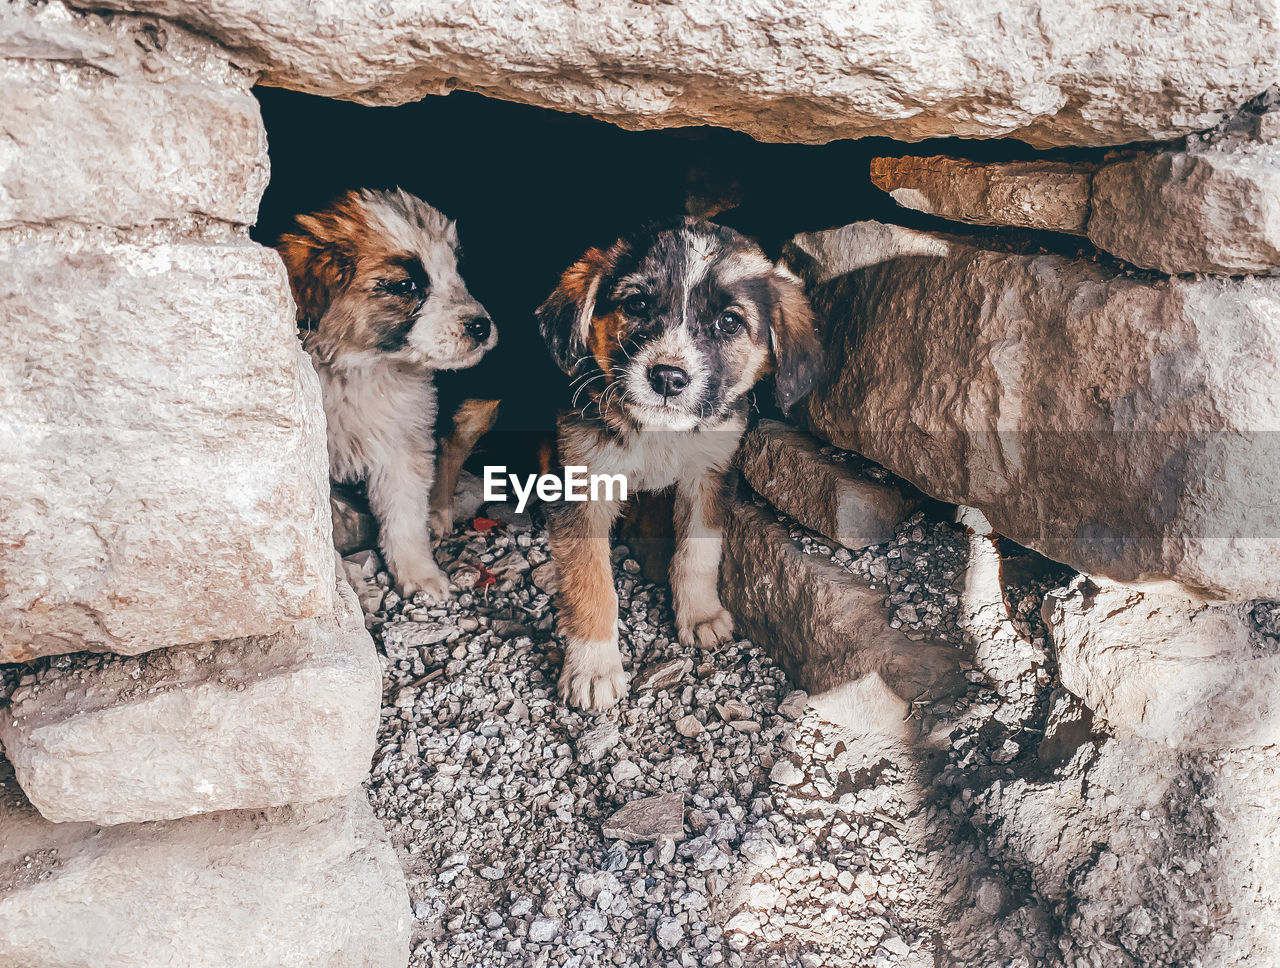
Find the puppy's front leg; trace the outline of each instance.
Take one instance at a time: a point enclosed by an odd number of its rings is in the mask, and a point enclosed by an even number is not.
[[[449,596],[448,579],[436,564],[431,547],[428,523],[432,470],[431,453],[425,448],[410,441],[405,448],[391,453],[385,462],[372,468],[368,478],[368,491],[371,507],[378,520],[380,530],[379,543],[387,565],[395,579],[398,592],[407,598],[420,591],[433,601],[442,601]]]
[[[593,501],[561,504],[548,521],[551,550],[560,575],[561,601],[558,627],[565,643],[564,663],[559,681],[559,693],[564,700],[591,712],[611,708],[627,691],[627,680],[617,643],[618,601],[614,586],[610,556],[610,530],[620,508],[619,502]]]
[[[678,482],[674,502],[674,521],[677,545],[670,567],[670,577],[679,640],[684,645],[711,648],[730,639],[733,629],[732,618],[722,605],[718,592],[719,565],[721,560],[725,509],[725,472],[709,468],[698,478]]]

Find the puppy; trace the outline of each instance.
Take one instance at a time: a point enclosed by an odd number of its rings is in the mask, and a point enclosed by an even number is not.
[[[289,273],[304,342],[320,377],[327,421],[331,476],[337,483],[365,482],[371,508],[379,523],[381,551],[402,596],[420,592],[434,601],[448,597],[448,580],[436,564],[430,544],[430,500],[433,477],[433,426],[437,411],[433,371],[472,367],[496,344],[497,332],[481,304],[471,296],[459,274],[457,226],[441,213],[406,191],[352,191],[326,210],[298,217],[298,232],[282,236],[278,248]]]
[[[746,426],[749,390],[766,374],[775,370],[779,402],[785,410],[807,393],[818,372],[819,349],[808,304],[799,281],[784,268],[775,266],[754,243],[731,230],[696,218],[648,226],[602,250],[592,248],[565,272],[558,286],[537,312],[541,331],[557,364],[573,379],[576,404],[585,395],[588,402],[559,420],[560,458],[565,465],[585,465],[591,474],[626,474],[629,492],[674,488],[675,551],[669,570],[679,640],[686,646],[712,647],[730,638],[734,624],[719,599],[718,582],[729,463]],[[558,688],[564,700],[590,711],[609,708],[627,691],[627,681],[617,644],[618,605],[610,565],[610,529],[621,508],[616,500],[561,503],[549,518],[552,552],[561,576],[560,630],[566,651]]]

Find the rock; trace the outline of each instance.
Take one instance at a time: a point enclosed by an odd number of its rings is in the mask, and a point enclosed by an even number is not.
[[[367,615],[373,615],[382,609],[389,590],[377,582],[376,577],[382,565],[377,552],[366,548],[339,560],[338,567],[355,593],[362,611]],[[441,627],[429,624],[413,628],[413,637],[420,642],[424,637],[439,641],[444,639],[454,630],[450,627]],[[397,628],[388,638],[395,644]]]
[[[961,240],[873,223],[796,237],[790,255],[804,264],[814,302],[826,320],[827,351],[847,357],[845,365],[817,388],[808,401],[810,423],[821,436],[873,459],[936,498],[979,508],[1000,534],[1084,572],[1131,583],[1179,585],[1224,601],[1278,596],[1280,577],[1272,566],[1280,545],[1280,494],[1269,484],[1280,475],[1280,455],[1271,430],[1280,425],[1280,401],[1273,389],[1280,372],[1270,348],[1280,339],[1280,279],[1151,279],[1124,275],[1102,265],[1051,254],[992,251]]]
[[[215,639],[269,634],[332,609],[334,570],[328,511],[328,464],[318,381],[296,339],[292,304],[282,264],[274,252],[233,236],[216,243],[177,242],[133,243],[27,234],[10,238],[0,248],[0,314],[10,321],[0,336],[0,456],[7,484],[0,502],[0,662],[75,651],[130,653]]]
[[[604,822],[602,831],[605,838],[637,843],[649,842],[664,838],[679,842],[684,837],[683,814],[683,795],[679,793],[668,793],[629,802]]]
[[[225,812],[180,820],[102,828],[86,823],[49,823],[25,802],[10,775],[0,786],[0,869],[23,873],[0,880],[0,964],[68,968],[91,964],[98,968],[161,968],[193,964],[324,965],[336,968],[400,968],[407,963],[411,913],[403,878],[387,836],[359,790],[340,800],[306,806]]]
[[[630,782],[640,777],[642,774],[640,767],[630,760],[618,760],[611,769],[610,773],[615,783],[620,784]]]
[[[842,707],[839,689],[877,672],[900,699],[910,701],[930,689],[937,696],[961,682],[955,649],[913,642],[887,624],[882,592],[871,590],[827,558],[806,554],[794,544],[786,528],[771,514],[747,501],[736,501],[728,510],[720,592],[738,627],[756,643],[768,648],[792,679],[809,693],[815,706],[826,692],[835,690],[829,713],[836,716]]]
[[[669,950],[681,944],[685,938],[684,928],[676,918],[665,918],[659,921],[656,931],[656,937],[659,945],[664,949]]]
[[[787,694],[779,704],[777,713],[785,718],[794,721],[802,719],[808,706],[809,696],[802,690],[793,690]]]
[[[482,479],[469,471],[464,470],[459,473],[458,481],[452,499],[452,518],[455,527],[468,525],[479,513],[484,503],[484,488]]]
[[[335,618],[311,621],[275,635],[154,651],[139,657],[79,655],[63,668],[45,667],[0,720],[0,738],[26,795],[49,821],[113,824],[172,818],[213,811],[261,808],[338,797],[359,786],[370,767],[381,700],[381,668],[351,591],[343,585],[341,610]]]
[[[686,715],[679,718],[675,723],[675,729],[679,734],[688,738],[694,738],[705,732],[705,727],[694,715]]]
[[[926,157],[875,158],[870,162],[871,181],[903,207],[957,221],[985,225],[1021,227],[1084,235],[1090,212],[1090,190],[1094,164],[1045,161],[982,163],[942,156]]]
[[[1171,273],[1219,273],[1223,274],[1274,273],[1280,266],[1280,143],[1206,143],[1190,137],[1185,151],[1141,152],[1128,159],[1104,166],[1094,178],[1088,236],[1098,247],[1140,267]]]
[[[1033,144],[1115,144],[1174,137],[1204,128],[1275,81],[1278,41],[1263,15],[1245,16],[1224,0],[1211,0],[1190,15],[1149,16],[1144,10],[1092,0],[1079,7],[1051,11],[1016,3],[958,8],[932,0],[911,0],[894,8],[894,29],[887,29],[879,9],[856,4],[834,8],[823,0],[764,3],[745,17],[728,17],[714,0],[692,0],[677,7],[608,0],[592,8],[490,0],[463,9],[430,0],[402,0],[374,17],[340,0],[202,0],[103,0],[103,8],[141,12],[185,23],[236,51],[239,60],[263,69],[261,83],[369,104],[403,103],[457,90],[597,117],[628,128],[715,125],[743,130],[760,140],[820,143],[876,135],[912,141],[933,137],[1015,137]]]
[[[537,918],[531,922],[528,931],[528,940],[534,943],[546,943],[555,939],[561,933],[561,923],[558,919],[544,918]]]
[[[789,758],[782,758],[775,763],[770,773],[770,781],[783,786],[795,786],[805,781],[805,773]]]
[[[729,699],[721,703],[716,703],[716,710],[721,719],[728,723],[752,719],[753,711],[750,706],[737,700]]]
[[[334,548],[343,556],[375,548],[378,541],[379,530],[376,518],[369,509],[366,502],[358,500],[354,497],[334,490],[330,496],[330,507]]]
[[[977,908],[986,914],[994,916],[1000,912],[1006,902],[1007,894],[1006,888],[1001,882],[988,878],[984,878],[979,882],[975,891],[975,900]]]
[[[596,762],[617,745],[620,739],[619,725],[613,721],[604,721],[584,732],[577,740],[576,747],[578,761],[585,764]]]
[[[62,4],[52,3],[1,16],[6,41],[0,66],[0,93],[6,108],[0,123],[0,142],[9,145],[0,164],[0,227],[63,222],[126,227],[177,220],[196,215],[242,225],[253,224],[268,175],[266,139],[257,103],[249,91],[251,79],[216,45],[173,24],[126,18],[109,19],[70,13]]]
[[[1241,606],[1203,606],[1178,598],[1147,593],[1080,575],[1068,586],[1046,595],[1043,613],[1055,644],[1062,684],[1110,725],[1180,748],[1268,746],[1280,740],[1280,653],[1274,643],[1254,636]]]
[[[632,691],[638,693],[643,691],[668,689],[682,681],[693,669],[693,660],[686,658],[679,658],[666,661],[647,668],[638,674],[632,684]]]
[[[848,548],[856,550],[891,539],[897,523],[908,516],[913,506],[896,487],[870,480],[857,473],[854,465],[824,457],[815,438],[777,420],[763,420],[745,436],[735,459],[750,486],[770,503],[807,527]]]
[[[559,591],[559,575],[554,561],[548,561],[533,569],[531,575],[532,581],[539,590],[549,595],[556,595]]]

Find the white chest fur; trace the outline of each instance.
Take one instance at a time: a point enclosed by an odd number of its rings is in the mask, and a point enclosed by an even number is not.
[[[436,411],[436,396],[431,372],[389,364],[381,357],[348,355],[329,363],[317,362],[316,366],[321,380],[327,424],[331,476],[338,481],[348,482],[366,478],[372,468],[390,464],[430,452]]]

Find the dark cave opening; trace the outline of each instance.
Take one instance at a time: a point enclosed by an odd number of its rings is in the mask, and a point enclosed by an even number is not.
[[[521,471],[533,470],[538,444],[554,432],[556,412],[568,403],[568,381],[553,365],[537,332],[533,312],[555,285],[560,273],[590,245],[606,245],[623,232],[652,219],[687,213],[705,215],[755,238],[774,259],[792,235],[869,218],[955,232],[957,225],[901,208],[870,182],[869,159],[886,155],[947,153],[980,160],[1045,157],[1019,141],[948,141],[908,144],[880,138],[815,145],[761,143],[739,132],[707,127],[631,132],[602,121],[459,92],[398,107],[369,107],[271,88],[257,88],[267,132],[272,172],[252,237],[268,246],[290,228],[295,215],[321,208],[348,189],[404,187],[457,221],[464,250],[462,271],[469,288],[490,312],[501,334],[497,348],[472,370],[437,373],[442,416],[466,396],[501,400],[497,427],[484,441],[472,462],[501,462]],[[760,410],[770,413],[772,394],[756,393]],[[981,229],[986,235],[1017,234],[1014,230]]]

